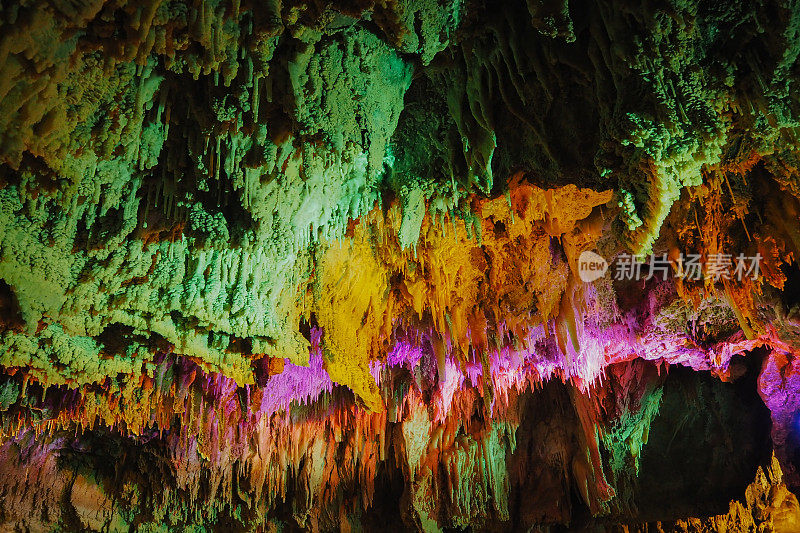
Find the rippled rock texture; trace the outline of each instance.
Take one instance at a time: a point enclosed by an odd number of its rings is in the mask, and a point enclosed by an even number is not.
[[[794,2],[694,2],[410,0],[17,0],[0,4],[0,522],[3,531],[800,531],[800,323],[800,7]],[[587,257],[606,268],[587,278]]]

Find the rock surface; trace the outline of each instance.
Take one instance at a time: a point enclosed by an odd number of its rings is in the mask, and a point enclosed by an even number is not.
[[[307,0],[17,0],[0,6],[0,528],[7,530],[175,531],[396,531],[798,531],[800,474],[800,138],[800,8],[792,2],[667,2],[632,5],[623,1]],[[583,254],[608,263],[605,273],[585,283]]]

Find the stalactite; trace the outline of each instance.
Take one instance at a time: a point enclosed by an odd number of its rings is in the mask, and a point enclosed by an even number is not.
[[[798,505],[781,481],[797,487],[794,393],[798,319],[796,261],[800,253],[796,76],[797,10],[772,1],[762,5],[621,6],[615,1],[588,2],[579,15],[567,2],[509,2],[500,7],[473,0],[307,3],[292,1],[119,2],[12,3],[0,9],[0,495],[0,529],[144,529],[159,522],[168,528],[393,530],[378,515],[401,515],[404,527],[426,530],[570,527],[586,508],[598,525],[636,522],[634,482],[644,470],[670,365],[686,367],[737,386],[757,373],[757,388],[770,411],[777,462],[763,472],[729,513],[680,525],[703,530],[732,523],[792,529]],[[626,255],[651,252],[668,257],[667,275],[625,279],[618,269]],[[741,278],[708,276],[712,257],[762,257],[759,272]],[[600,278],[585,282],[579,264],[584,251],[609,264]],[[690,267],[689,255],[700,257],[701,277],[673,278]],[[764,355],[760,374],[742,365]]]

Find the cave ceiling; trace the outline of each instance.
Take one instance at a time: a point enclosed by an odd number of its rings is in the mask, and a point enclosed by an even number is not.
[[[800,266],[800,6],[795,2],[468,0],[14,0],[0,3],[0,528],[4,531],[576,531],[800,531]]]

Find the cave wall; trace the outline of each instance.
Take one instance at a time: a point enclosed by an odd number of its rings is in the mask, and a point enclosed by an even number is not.
[[[0,6],[0,516],[3,527],[36,530],[395,530],[657,527],[714,531],[731,524],[793,531],[800,527],[800,470],[797,343],[800,332],[800,187],[798,179],[800,8],[794,2],[684,2],[409,0],[374,1],[224,0],[19,0]],[[759,268],[743,276],[714,274],[713,263],[758,256]],[[612,265],[591,283],[581,279],[581,256],[591,250]],[[642,257],[640,280],[621,277],[617,266],[632,253]],[[701,277],[687,276],[692,256],[700,258]],[[653,267],[655,256],[669,266],[663,278]]]

